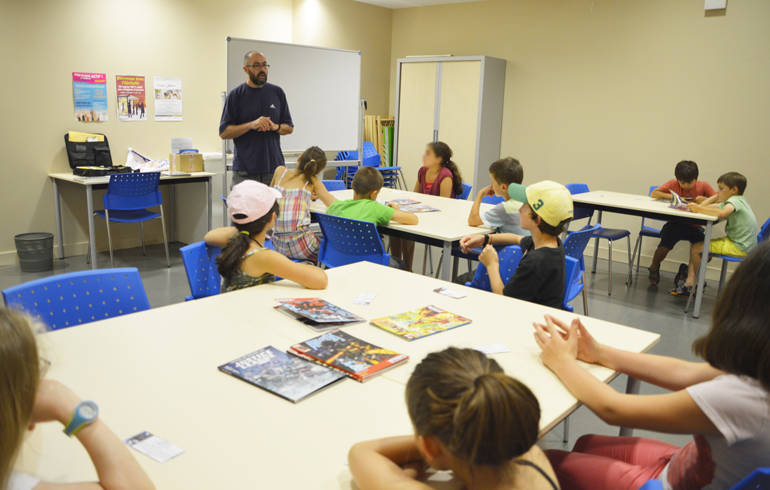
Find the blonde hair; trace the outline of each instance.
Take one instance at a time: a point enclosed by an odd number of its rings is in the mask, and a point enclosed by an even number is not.
[[[29,423],[41,375],[36,340],[30,323],[25,315],[17,311],[0,307],[0,391],[0,432],[0,488],[6,487],[18,451]]]

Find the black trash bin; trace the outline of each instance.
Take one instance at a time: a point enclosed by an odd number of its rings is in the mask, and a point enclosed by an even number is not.
[[[49,271],[53,269],[53,234],[44,232],[35,232],[19,234],[14,236],[18,256],[22,272],[36,272]]]

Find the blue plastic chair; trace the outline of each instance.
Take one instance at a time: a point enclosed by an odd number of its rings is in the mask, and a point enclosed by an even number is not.
[[[390,261],[390,255],[386,252],[375,223],[338,217],[319,213],[317,218],[324,237],[321,242],[319,253],[319,262],[329,268],[340,266],[362,261],[367,261],[387,266]]]
[[[406,182],[402,172],[402,167],[398,166],[381,167],[381,158],[371,141],[364,141],[363,146],[363,152],[362,166],[369,166],[376,167],[383,177],[385,187],[407,189]],[[351,186],[353,178],[359,167],[355,165],[337,167],[336,179],[344,181],[348,189]],[[358,160],[358,151],[346,151],[337,153],[335,161],[350,160]]]
[[[641,490],[663,490],[664,486],[663,488],[662,482],[658,480],[648,480],[643,486],[638,489]]]
[[[598,229],[600,229],[600,225],[587,225],[582,229],[577,231],[569,232],[563,243],[563,247],[565,251],[565,255],[578,261],[579,265],[579,284],[571,283],[571,289],[567,293],[571,302],[578,293],[582,293],[583,305],[583,310],[585,315],[589,315],[585,287],[584,278],[585,268],[584,255],[585,249],[588,243]]]
[[[463,188],[463,192],[459,195],[455,196],[456,199],[467,200],[469,195],[470,195],[472,188],[473,187],[469,184],[465,183],[462,184]]]
[[[505,198],[504,198],[500,196],[495,195],[491,196],[484,196],[482,199],[482,203],[494,205],[496,205],[505,201]]]
[[[82,271],[52,276],[32,281],[3,290],[3,297],[7,307],[23,311],[44,324],[52,331],[117,316],[147,310],[150,306],[138,270],[134,268],[114,268]]]
[[[755,470],[731,488],[733,490],[765,489],[770,488],[770,467],[760,468]]]
[[[722,263],[720,275],[720,280],[718,288],[718,294],[721,289],[725,280],[727,271],[728,263],[733,262],[737,263],[742,262],[745,258],[718,254],[709,253],[709,257],[712,258],[722,259]],[[758,244],[770,238],[770,219],[768,219],[762,226],[758,235]]]
[[[640,266],[643,237],[660,238],[661,229],[652,227],[645,224],[645,218],[642,216],[641,223],[641,227],[632,254],[636,263],[636,272],[638,276]],[[653,185],[649,187],[648,196],[660,186]]]
[[[627,284],[631,285],[633,261],[631,253],[630,238],[630,231],[622,229],[607,228],[603,226],[592,235],[595,240],[592,273],[596,272],[598,257],[598,246],[600,238],[608,241],[608,254],[609,276],[608,295],[611,295],[612,289],[612,244],[616,241],[625,238],[627,239],[628,259],[628,275]],[[579,219],[588,218],[588,224],[590,225],[593,215],[593,210],[576,206],[573,215],[573,221]],[[580,183],[565,185],[571,194],[577,194],[589,192],[588,185]]]
[[[574,308],[570,304],[584,289],[584,285],[582,279],[582,275],[579,260],[569,256],[565,256],[565,292],[562,306],[565,311],[574,312]],[[584,309],[585,307],[585,295],[584,297]]]
[[[500,273],[503,284],[507,284],[513,276],[523,255],[521,247],[517,245],[510,245],[498,250],[500,269]],[[480,263],[471,282],[466,282],[466,286],[487,291],[491,291],[491,286],[488,273],[486,267]]]
[[[147,173],[134,173],[114,174],[110,175],[107,192],[103,197],[105,210],[96,210],[94,214],[105,219],[107,232],[111,265],[114,265],[113,250],[110,227],[110,222],[133,223],[139,223],[143,251],[146,255],[143,222],[159,218],[161,221],[167,264],[170,268],[170,262],[167,236],[163,211],[162,196],[158,186],[161,172],[149,172]],[[151,211],[147,208],[159,206],[159,213]]]
[[[347,187],[343,180],[322,180],[322,182],[328,191],[332,192],[333,191],[345,190]]]
[[[221,249],[217,247],[209,247],[205,242],[201,241],[179,248],[182,258],[191,292],[191,296],[187,296],[186,300],[196,299],[219,294],[221,285],[221,280],[216,263],[216,258],[221,254]]]

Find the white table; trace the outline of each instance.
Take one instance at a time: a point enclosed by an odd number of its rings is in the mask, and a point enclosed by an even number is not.
[[[579,403],[541,362],[530,324],[549,312],[569,321],[572,314],[370,263],[364,262],[329,270],[329,289],[311,292],[284,281],[52,332],[40,336],[41,353],[52,362],[49,375],[68,384],[81,396],[99,403],[101,416],[123,440],[145,429],[182,447],[186,453],[162,465],[136,453],[136,457],[160,489],[312,488],[317,489],[351,489],[345,456],[355,441],[412,432],[404,400],[404,383],[418,362],[428,353],[451,345],[471,347],[502,342],[512,352],[493,355],[507,372],[528,384],[539,400],[542,412],[540,434],[544,435],[577,408]],[[290,345],[319,335],[310,328],[271,309],[277,297],[321,297],[370,319],[432,304],[471,318],[472,324],[410,342],[365,323],[345,327],[346,331],[370,342],[410,355],[409,362],[361,384],[348,378],[295,405],[217,370],[217,366],[270,344],[285,351]],[[17,468],[59,482],[94,479],[95,475],[89,459],[77,442],[64,436],[57,424],[40,424],[24,444]],[[648,351],[660,338],[657,334],[588,318],[585,325],[601,342],[638,352]],[[441,285],[469,294],[459,301],[431,291]],[[588,371],[606,383],[618,374],[603,367],[590,366]],[[373,303],[367,306],[352,303],[361,292],[377,293]]]
[[[56,225],[58,236],[59,259],[64,259],[64,245],[59,184],[66,183],[83,187],[86,193],[90,261],[92,270],[97,268],[97,260],[94,225],[94,208],[93,189],[107,189],[109,181],[109,176],[99,177],[82,177],[76,176],[72,173],[48,173],[53,185]],[[215,173],[209,172],[196,172],[186,175],[160,175],[160,185],[168,185],[172,205],[167,207],[169,218],[169,242],[174,240],[174,185],[201,182],[205,183],[206,189],[208,230],[212,228],[211,180]]]
[[[453,243],[457,243],[462,237],[471,234],[488,233],[494,230],[483,226],[474,227],[468,225],[467,221],[473,202],[466,200],[448,198],[406,191],[383,188],[378,197],[378,201],[382,202],[397,199],[411,199],[441,210],[437,212],[417,213],[420,222],[416,225],[405,225],[394,222],[379,228],[383,233],[416,241],[429,245],[437,246],[443,249],[444,258],[439,276],[446,281],[451,280],[452,268],[451,254]],[[353,191],[349,189],[330,193],[339,200],[353,199]],[[312,203],[310,210],[317,213],[325,213],[326,207],[320,199]],[[488,204],[481,204],[481,214],[493,206]]]
[[[673,219],[697,225],[705,225],[704,251],[708,252],[712,233],[712,225],[719,219],[713,216],[670,208],[668,201],[654,199],[648,196],[606,191],[594,191],[572,195],[575,206],[598,210],[598,223],[601,224],[603,211],[662,220],[669,220]],[[697,318],[700,316],[705,280],[707,261],[702,259],[698,275],[695,302],[693,317]],[[596,239],[594,249],[594,269],[598,255],[598,239]]]

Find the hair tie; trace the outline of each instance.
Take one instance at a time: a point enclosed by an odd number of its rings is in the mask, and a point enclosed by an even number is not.
[[[242,234],[249,236],[250,236],[250,233],[246,230],[240,230],[239,233]]]

